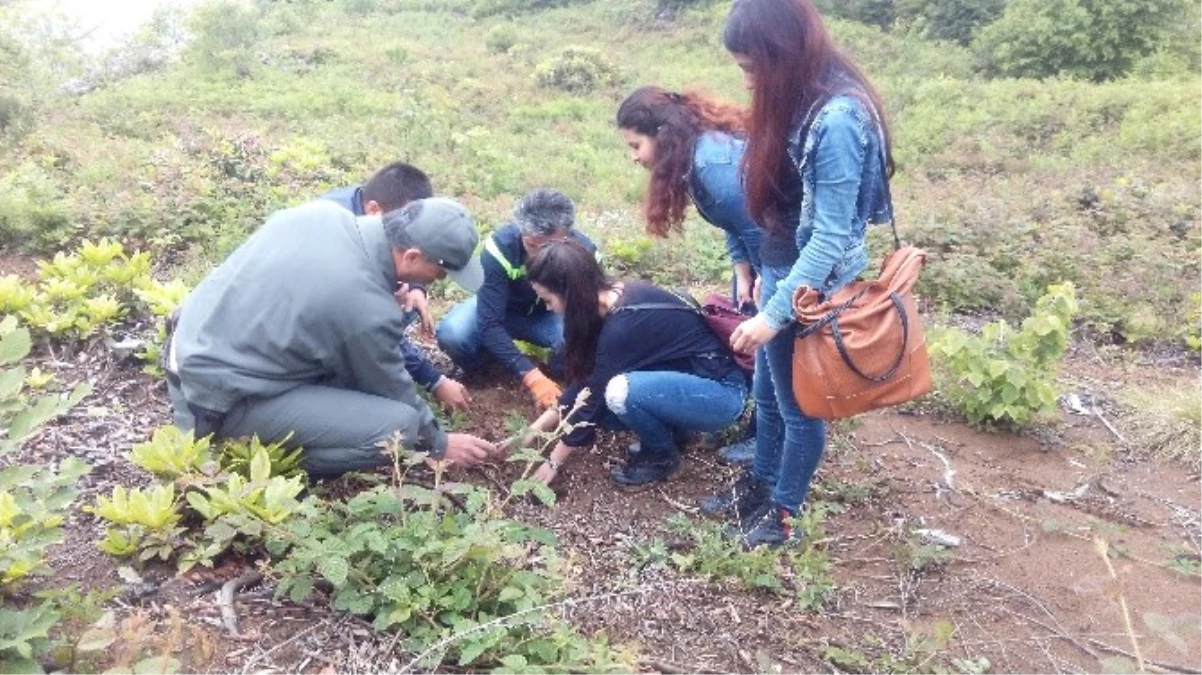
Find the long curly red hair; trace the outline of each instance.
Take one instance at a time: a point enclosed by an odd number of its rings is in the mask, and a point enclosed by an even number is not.
[[[746,112],[738,106],[692,91],[675,93],[658,86],[642,86],[632,93],[618,106],[617,128],[630,130],[654,139],[656,150],[644,206],[648,234],[664,238],[674,231],[681,231],[686,208],[690,200],[684,177],[691,171],[694,144],[698,136],[708,131],[742,133],[746,128]]]

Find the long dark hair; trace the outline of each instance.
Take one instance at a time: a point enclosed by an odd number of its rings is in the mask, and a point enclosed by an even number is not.
[[[644,205],[648,233],[662,237],[681,229],[689,197],[683,178],[691,168],[695,139],[704,132],[714,130],[729,133],[742,132],[745,128],[745,112],[737,106],[693,92],[674,93],[657,86],[644,86],[637,89],[622,102],[617,113],[617,126],[654,138],[656,145],[656,152]]]
[[[723,37],[727,51],[749,57],[753,64],[755,82],[750,113],[748,145],[744,158],[748,210],[756,221],[770,227],[782,227],[778,215],[786,184],[782,172],[796,169],[787,160],[786,149],[789,130],[801,117],[818,108],[850,81],[854,86],[851,92],[876,109],[886,140],[886,173],[891,177],[893,169],[890,139],[879,95],[858,68],[836,48],[811,0],[736,0],[727,19]]]
[[[599,294],[614,287],[605,275],[593,254],[581,244],[572,240],[550,242],[527,262],[527,278],[562,298],[564,306],[564,359],[567,377],[574,385],[586,381],[594,369],[597,344],[603,321],[600,311]]]

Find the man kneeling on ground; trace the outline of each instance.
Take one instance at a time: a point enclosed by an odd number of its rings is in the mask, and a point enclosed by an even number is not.
[[[169,388],[177,426],[220,438],[257,436],[262,440],[302,448],[306,470],[318,477],[377,467],[390,462],[381,445],[399,431],[405,447],[460,464],[474,464],[498,452],[495,446],[475,436],[442,432],[406,369],[398,345],[405,331],[405,315],[393,297],[400,283],[429,282],[447,276],[471,292],[479,288],[483,274],[474,252],[480,236],[464,206],[445,198],[418,200],[381,216],[358,217],[336,205],[320,201],[276,213],[191,293],[184,303],[166,354]]]

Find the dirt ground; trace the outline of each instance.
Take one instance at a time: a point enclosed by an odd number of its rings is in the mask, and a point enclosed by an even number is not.
[[[1119,439],[1124,426],[1113,401],[1123,386],[1198,383],[1197,364],[1109,359],[1077,351],[1060,379],[1064,389],[1097,400],[1101,416],[1064,412],[1060,423],[1028,435],[982,432],[943,417],[931,405],[873,414],[836,426],[813,494],[841,507],[827,518],[824,546],[832,558],[837,591],[823,612],[805,612],[786,598],[705,583],[662,568],[640,570],[631,559],[631,545],[664,536],[664,520],[735,478],[733,471],[716,463],[712,450],[692,447],[673,481],[636,494],[615,491],[606,477],[630,437],[603,433],[601,445],[565,466],[558,504],[552,510],[523,504],[514,515],[554,529],[575,566],[572,597],[606,599],[579,603],[569,615],[578,626],[636,648],[648,672],[809,672],[980,669],[988,658],[988,672],[1094,673],[1132,670],[1138,649],[1150,672],[1202,672],[1200,578],[1171,569],[1176,563],[1196,569],[1202,542],[1202,494],[1198,475],[1182,465],[1152,461]],[[88,514],[75,511],[69,521],[67,542],[52,551],[53,584],[115,589],[118,595],[107,603],[125,635],[106,655],[106,665],[128,663],[134,653],[172,653],[186,672],[374,672],[399,669],[407,661],[391,635],[375,634],[366,623],[314,603],[274,602],[270,586],[249,587],[237,596],[241,634],[230,637],[222,626],[215,589],[247,568],[247,561],[228,560],[216,569],[179,577],[153,566],[134,579],[119,575],[116,563],[94,547],[101,529]],[[80,503],[115,485],[144,483],[147,478],[121,455],[169,418],[163,386],[98,346],[76,355],[45,355],[45,364],[69,379],[90,379],[96,389],[76,410],[48,429],[15,458],[38,461],[74,453],[92,463]],[[536,411],[516,383],[498,380],[476,388],[465,430],[500,439],[506,414],[515,409],[531,418]],[[489,485],[505,481],[503,468],[464,471],[462,478]],[[915,531],[922,529],[960,544],[939,551]],[[858,666],[830,657],[832,646],[866,659]]]

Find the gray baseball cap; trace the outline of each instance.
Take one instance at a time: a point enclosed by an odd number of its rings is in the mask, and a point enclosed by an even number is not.
[[[466,208],[454,200],[434,197],[414,201],[401,208],[383,214],[383,225],[391,241],[393,232],[401,233],[400,239],[407,240],[427,258],[444,269],[451,280],[470,292],[475,293],[483,283],[483,269],[475,250],[481,237]]]

